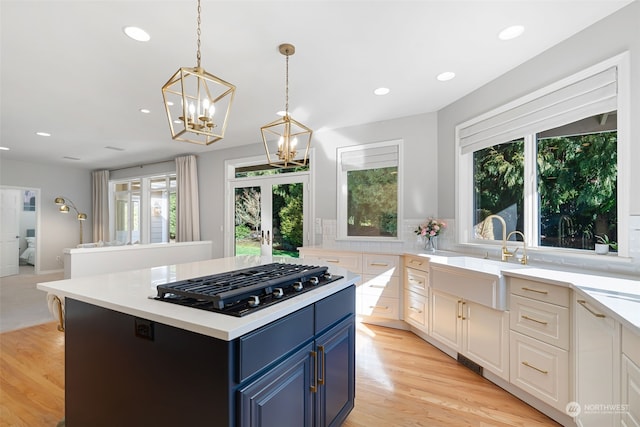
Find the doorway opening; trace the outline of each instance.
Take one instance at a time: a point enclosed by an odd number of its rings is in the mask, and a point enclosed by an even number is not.
[[[310,244],[310,239],[307,225],[311,217],[310,178],[310,168],[306,167],[285,171],[269,169],[260,170],[260,165],[238,167],[239,163],[228,164],[229,177],[227,181],[228,195],[225,241],[225,256],[257,255],[299,258],[298,248]]]

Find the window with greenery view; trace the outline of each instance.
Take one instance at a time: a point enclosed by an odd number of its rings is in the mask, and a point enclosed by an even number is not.
[[[617,241],[617,136],[615,111],[587,118],[558,128],[552,129],[503,144],[496,145],[473,152],[474,220],[475,238],[497,240],[502,239],[502,232],[484,226],[483,220],[490,214],[497,214],[503,217],[507,225],[507,233],[514,230],[524,231],[526,221],[531,221],[534,235],[530,243],[538,246],[576,249],[593,250],[597,236],[607,235],[609,241]],[[531,198],[537,202],[530,205],[537,208],[537,212],[528,212],[525,206],[525,188],[534,188]],[[524,174],[526,161],[535,166],[535,173],[528,177]],[[527,158],[528,153],[536,158],[532,160]]]
[[[399,202],[400,186],[399,175],[400,141],[388,142],[363,145],[338,149],[339,169],[338,238],[398,238]]]

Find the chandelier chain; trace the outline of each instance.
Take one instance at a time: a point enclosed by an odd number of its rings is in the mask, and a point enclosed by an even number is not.
[[[197,67],[200,68],[201,64],[201,49],[200,51],[201,43],[201,4],[200,0],[198,0],[197,5]]]
[[[286,70],[285,77],[286,75],[285,92],[285,112],[286,116],[289,116],[289,55],[287,51],[286,60]]]

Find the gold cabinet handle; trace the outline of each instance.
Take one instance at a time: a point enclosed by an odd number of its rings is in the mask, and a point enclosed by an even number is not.
[[[424,265],[422,261],[418,261],[413,259],[411,261],[410,259],[410,264],[416,264],[420,266]]]
[[[339,263],[339,260],[333,259],[327,259],[324,261],[331,263]]]
[[[541,294],[548,295],[548,291],[544,290],[539,290],[526,287],[522,287],[522,290],[527,291],[533,292]]]
[[[539,372],[544,374],[548,374],[548,371],[544,370],[541,369],[534,366],[530,364],[526,361],[524,361],[520,363],[524,364],[523,365],[535,370]]]
[[[384,289],[386,288],[386,285],[374,284],[370,284],[372,285],[367,285],[369,288]]]
[[[458,313],[457,317],[460,319],[464,320],[467,318],[465,317],[464,316],[464,306],[466,303],[466,302],[462,300],[458,300],[457,302],[458,304]]]
[[[585,300],[577,300],[577,302],[581,305],[589,312],[596,317],[601,318],[605,318],[606,316],[605,314],[599,313],[596,312],[591,309],[590,309]]]
[[[369,308],[374,309],[378,309],[387,310],[390,308],[387,306],[382,306],[374,305],[370,305]]]
[[[412,277],[409,277],[409,282],[413,284],[424,284],[424,282],[422,280],[416,279]]]
[[[530,317],[525,315],[521,315],[521,318],[531,321],[541,324],[546,325],[548,324],[548,322],[536,319]]]
[[[318,365],[317,354],[315,351],[311,351],[311,354],[314,360],[313,362],[314,364],[314,376],[313,380],[314,382],[310,387],[311,392],[315,393],[316,391],[317,393],[318,372]]]
[[[369,264],[372,266],[381,266],[386,267],[390,265],[387,263],[377,262],[373,262]]]
[[[414,307],[415,306],[410,306],[410,309],[418,313],[422,313],[423,311],[418,308]]]
[[[323,385],[325,382],[324,378],[325,376],[325,367],[326,369],[325,362],[325,351],[324,346],[318,346],[319,354],[320,352],[321,360],[320,365],[322,374],[318,379],[318,385]]]

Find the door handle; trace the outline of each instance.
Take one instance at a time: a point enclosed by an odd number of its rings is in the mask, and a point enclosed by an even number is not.
[[[265,238],[264,234],[264,230],[261,230],[261,244],[264,244]]]
[[[271,231],[267,230],[267,234],[266,241],[267,245],[269,245],[271,241],[270,236],[270,232]]]
[[[320,365],[320,369],[321,375],[318,376],[318,385],[323,385],[325,382],[326,359],[324,346],[318,346],[319,353],[321,358]]]

